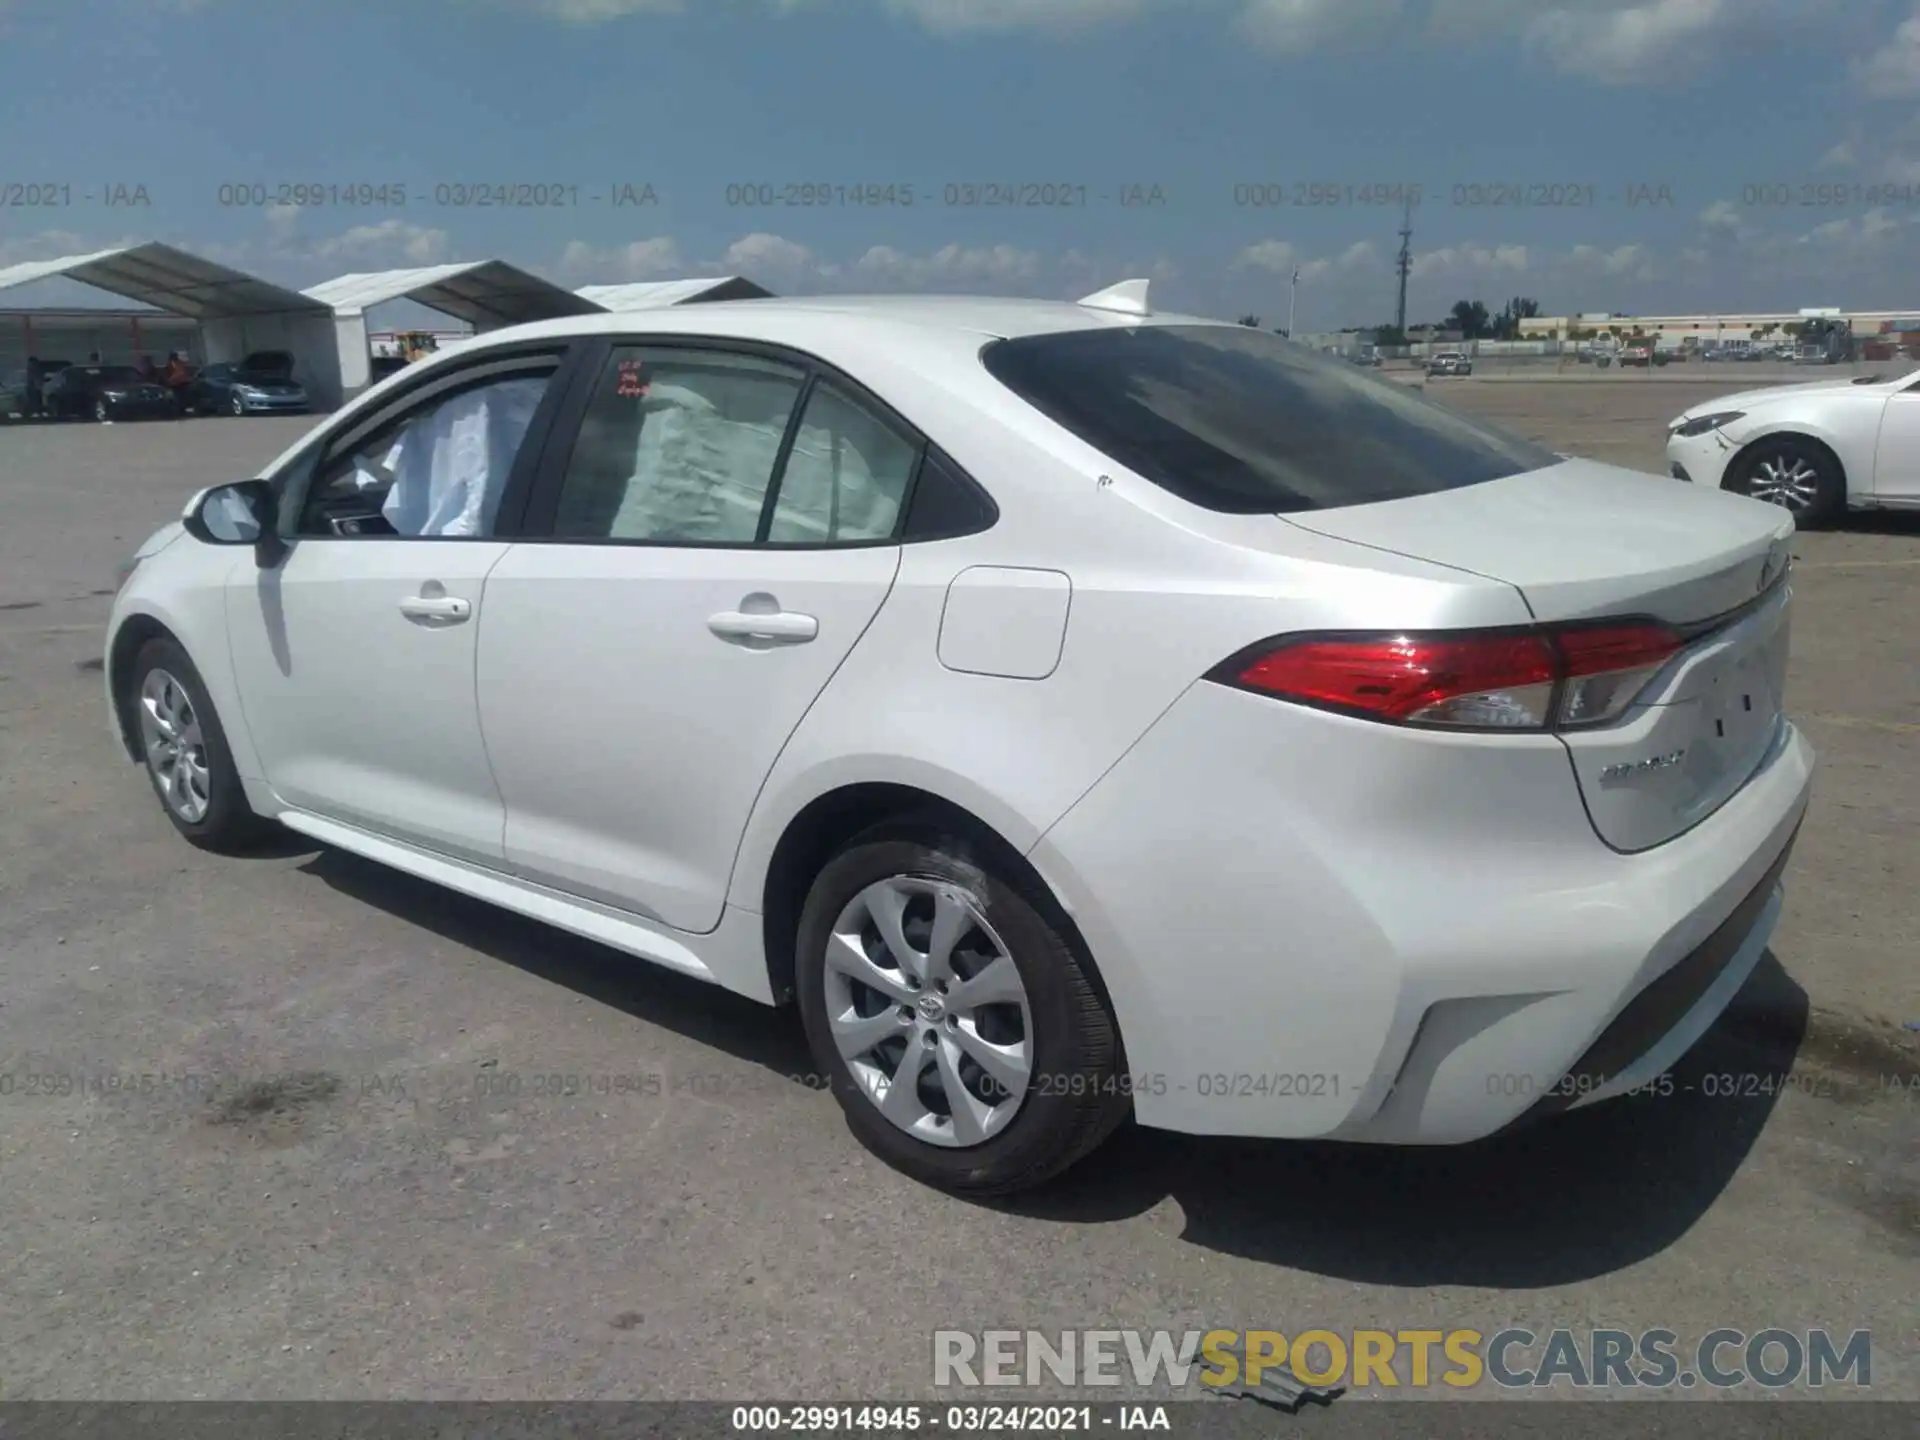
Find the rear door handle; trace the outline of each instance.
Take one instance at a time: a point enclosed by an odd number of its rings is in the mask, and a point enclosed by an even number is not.
[[[465,599],[447,596],[416,596],[405,597],[400,603],[400,612],[411,619],[444,623],[459,623],[469,619],[472,605]]]
[[[712,634],[730,641],[760,641],[784,644],[805,643],[817,638],[818,622],[815,616],[791,612],[780,612],[755,614],[736,611],[714,614],[707,623]]]

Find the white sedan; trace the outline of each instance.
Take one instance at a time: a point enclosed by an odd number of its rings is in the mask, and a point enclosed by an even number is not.
[[[1889,378],[1878,376],[1778,386],[1723,396],[1689,409],[1669,424],[1667,454],[1673,477],[1730,490],[1788,508],[1803,528],[1813,528],[1851,509],[1920,507],[1920,371]]]
[[[111,611],[105,678],[116,733],[187,840],[226,850],[275,824],[773,1005],[795,1000],[820,1071],[868,1148],[928,1183],[979,1194],[1033,1186],[1090,1152],[1122,1119],[1192,1133],[1447,1145],[1653,1084],[1720,1014],[1761,957],[1780,906],[1780,877],[1809,796],[1812,751],[1783,714],[1792,519],[1754,501],[1554,454],[1377,376],[1248,327],[1151,313],[1141,281],[1072,303],[978,299],[787,299],[573,318],[492,333],[387,379],[249,480],[208,490],[141,549]]]

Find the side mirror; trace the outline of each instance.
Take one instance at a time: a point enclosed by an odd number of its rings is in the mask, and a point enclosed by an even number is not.
[[[191,536],[205,543],[220,545],[252,545],[262,569],[276,564],[288,548],[277,532],[277,498],[270,482],[256,479],[218,486],[200,492],[189,503],[182,516],[182,525]]]

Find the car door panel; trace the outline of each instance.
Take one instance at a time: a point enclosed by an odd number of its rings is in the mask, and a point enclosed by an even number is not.
[[[892,585],[901,553],[895,545],[829,550],[732,549],[525,543],[506,554],[487,580],[487,620],[480,632],[478,692],[486,745],[507,811],[505,850],[508,867],[527,878],[692,932],[709,931],[719,920],[738,845],[761,785],[790,736],[877,614]]]
[[[1873,476],[1873,495],[1875,499],[1911,503],[1920,501],[1920,388],[1910,388],[1891,396],[1883,411],[1879,428]]]
[[[489,576],[477,679],[483,732],[506,809],[506,863],[524,877],[679,929],[704,934],[720,922],[735,857],[760,788],[790,736],[879,612],[899,570],[898,512],[922,451],[918,435],[843,378],[824,379],[808,360],[773,349],[676,339],[609,341],[580,371],[559,417],[528,514],[528,537]]]
[[[511,548],[504,542],[397,539],[297,540],[281,565],[240,575],[228,591],[229,630],[244,712],[272,789],[283,802],[434,850],[497,865],[504,816],[486,756],[474,702],[475,644],[487,575]],[[464,616],[413,613],[466,607]]]
[[[562,346],[496,355],[434,372],[372,411],[349,417],[282,481],[287,551],[274,565],[237,568],[226,597],[230,649],[245,716],[268,783],[282,803],[446,855],[502,869],[505,814],[480,731],[474,677],[488,575],[510,551],[554,409],[564,394]]]

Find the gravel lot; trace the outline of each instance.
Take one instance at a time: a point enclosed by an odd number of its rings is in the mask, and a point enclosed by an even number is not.
[[[936,1326],[1421,1327],[1665,1326],[1693,1340],[1714,1327],[1874,1329],[1874,1394],[1920,1399],[1913,1302],[1920,1275],[1920,1075],[1908,1022],[1920,1020],[1920,723],[1920,525],[1874,521],[1803,539],[1791,703],[1822,754],[1818,798],[1796,853],[1774,956],[1678,1077],[1693,1093],[1600,1106],[1533,1134],[1463,1151],[1407,1154],[1322,1146],[1204,1142],[1134,1130],[1041,1196],[987,1208],[944,1198],[897,1178],[855,1147],[830,1098],[788,1078],[810,1068],[792,1020],[352,858],[292,843],[256,860],[213,859],[181,843],[108,736],[97,661],[115,565],[197,487],[252,474],[308,421],[0,428],[0,915],[1,1180],[6,1305],[0,1305],[0,1390],[8,1398],[931,1398],[930,1333]],[[1436,381],[1439,392],[1572,452],[1657,470],[1665,419],[1744,376],[1706,386]],[[28,1094],[26,1076],[204,1076],[200,1089]],[[580,1076],[582,1094],[533,1096],[535,1076]],[[621,1077],[657,1076],[656,1093],[599,1093]]]

